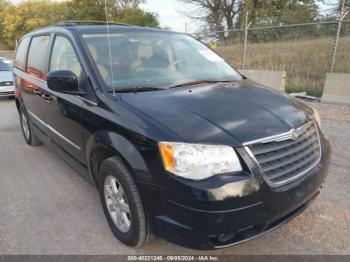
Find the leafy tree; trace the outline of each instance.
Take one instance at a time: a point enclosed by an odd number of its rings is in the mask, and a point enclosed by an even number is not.
[[[147,2],[144,0],[117,0],[117,6],[120,8],[139,8],[140,4]]]
[[[5,8],[10,4],[7,0],[0,0],[0,40],[3,40],[3,33],[4,25],[3,27],[4,12]]]
[[[138,8],[124,8],[122,9],[117,9],[116,14],[116,22],[118,22],[133,25],[152,27],[159,27],[159,25],[158,16],[151,12],[144,11]]]
[[[36,28],[40,28],[49,24],[55,23],[66,18],[65,13],[67,10],[65,3],[52,2],[45,0],[39,0],[35,1],[29,1],[23,2],[17,5],[11,4],[7,6],[4,10],[3,15],[3,37],[6,44],[10,47],[14,47],[15,43],[15,40],[20,38],[24,34]]]
[[[243,5],[243,0],[178,0],[186,4],[189,4],[198,8],[199,8],[199,15],[194,14],[188,14],[189,17],[196,19],[202,20],[208,23],[211,29],[216,31],[220,31],[226,28],[229,30],[234,30],[234,21],[241,8]]]
[[[106,19],[105,14],[105,4],[104,0],[73,0],[68,2],[67,1],[68,11],[68,20],[92,20],[99,21],[104,20]],[[106,0],[108,9],[110,9],[114,7],[114,5],[110,0]]]
[[[212,31],[226,31],[229,33],[217,33],[217,36],[221,39],[231,39],[239,33],[233,33],[234,29],[238,29],[243,27],[245,22],[245,16],[246,12],[249,12],[249,21],[252,26],[258,26],[275,25],[297,23],[315,21],[319,14],[317,4],[318,0],[178,0],[181,2],[195,6],[199,9],[199,15],[188,14],[189,17],[204,20]],[[266,34],[265,33],[260,33],[256,31],[250,37],[257,39],[262,37],[265,38]],[[279,32],[270,31],[267,35],[269,39],[272,35],[279,36]],[[289,29],[283,32],[293,32]]]
[[[238,20],[241,25],[247,11],[249,15],[249,21],[252,27],[271,26],[294,24],[301,23],[314,22],[319,16],[318,6],[315,0],[267,0],[263,1],[251,0],[246,0],[243,11],[238,19]],[[294,27],[259,30],[251,30],[249,33],[249,40],[254,42],[265,41],[272,41],[288,39],[296,39],[317,33],[314,26],[306,26],[304,27]]]
[[[58,2],[50,0],[30,0],[22,2],[18,4],[13,4],[5,2],[7,0],[0,0],[0,21],[3,28],[0,28],[4,42],[10,47],[14,47],[16,39],[20,38],[26,33],[34,29],[42,27],[62,21],[73,20],[87,20],[106,21],[106,8],[109,21],[124,23],[143,26],[159,27],[158,17],[153,13],[144,11],[138,7],[145,0],[107,0],[105,5],[105,0],[74,0],[63,2]]]
[[[246,0],[244,5],[243,16],[245,12],[249,12],[249,21],[254,25],[273,25],[286,24],[299,23],[310,22],[315,21],[318,15],[318,6],[316,0],[266,0],[262,1],[258,0]]]
[[[341,8],[342,3],[341,1],[343,0],[340,0],[335,2],[331,1],[328,1],[324,3],[327,6],[328,10],[328,15],[337,17],[339,13]],[[344,10],[345,12],[350,11],[350,0],[344,0],[344,4],[345,10]]]
[[[150,12],[146,12],[139,8],[140,4],[146,2],[143,0],[107,0],[106,3],[108,20],[110,21],[144,26],[155,27],[159,26],[158,16]],[[69,10],[69,14],[68,16],[70,20],[85,20],[106,21],[106,13],[105,4],[104,0],[73,0],[68,2]]]

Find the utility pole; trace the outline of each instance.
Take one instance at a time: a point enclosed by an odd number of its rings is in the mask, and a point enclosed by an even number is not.
[[[345,18],[349,13],[349,11],[345,11],[345,0],[340,0],[339,5],[338,23],[336,35],[333,48],[332,59],[331,57],[330,73],[333,73],[334,71],[335,64],[337,51],[340,35],[341,31],[342,23]]]
[[[241,69],[245,69],[246,61],[247,44],[248,40],[248,31],[251,25],[251,21],[248,25],[249,19],[249,11],[247,11],[245,17],[245,31],[244,29],[245,34],[244,43],[243,56],[242,61],[242,65]]]

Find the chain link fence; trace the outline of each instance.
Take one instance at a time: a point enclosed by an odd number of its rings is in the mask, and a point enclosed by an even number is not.
[[[237,69],[272,70],[287,71],[287,81],[286,92],[306,92],[310,95],[321,96],[326,75],[329,71],[332,63],[335,37],[337,33],[338,21],[323,21],[311,23],[258,27],[251,27],[243,28],[231,31],[211,31],[200,32],[194,35],[216,51]],[[336,52],[335,61],[334,72],[339,73],[350,73],[350,20],[343,20]]]

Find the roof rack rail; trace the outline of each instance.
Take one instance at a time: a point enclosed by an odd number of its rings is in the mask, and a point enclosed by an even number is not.
[[[106,24],[113,25],[130,26],[129,24],[125,24],[121,23],[113,22],[100,21],[88,20],[67,20],[69,21],[65,21],[59,22],[51,26],[68,26],[85,25],[108,25]]]

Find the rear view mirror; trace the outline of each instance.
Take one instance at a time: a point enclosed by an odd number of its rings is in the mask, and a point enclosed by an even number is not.
[[[51,72],[47,75],[47,80],[48,88],[52,90],[57,92],[71,94],[76,95],[80,95],[84,93],[79,89],[79,88],[77,76],[71,71],[65,70],[59,70]]]

